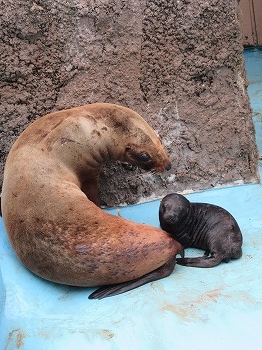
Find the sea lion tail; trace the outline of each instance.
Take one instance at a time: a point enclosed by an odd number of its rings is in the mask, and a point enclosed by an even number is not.
[[[191,258],[176,258],[176,263],[180,265],[191,267],[209,268],[212,267],[216,266],[223,260],[220,256],[210,255],[212,256],[207,256]]]

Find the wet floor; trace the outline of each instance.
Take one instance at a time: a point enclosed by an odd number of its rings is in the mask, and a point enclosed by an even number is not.
[[[262,321],[262,221],[261,213],[262,203],[262,186],[259,184],[217,189],[187,195],[188,200],[213,203],[224,207],[234,215],[240,225],[244,239],[242,258],[227,264],[223,263],[213,269],[201,269],[176,266],[175,272],[168,278],[148,284],[125,294],[99,301],[86,299],[94,289],[81,289],[53,284],[36,277],[24,268],[17,259],[7,239],[2,220],[0,218],[0,256],[2,276],[0,283],[0,349],[11,350],[17,349],[30,350],[123,350],[129,350],[210,349],[261,349],[262,337],[261,327]],[[250,96],[255,125],[258,148],[262,155],[262,50],[252,49],[244,51],[248,77],[250,83],[248,91]],[[134,221],[152,224],[158,227],[158,212],[159,200],[148,203],[121,208],[120,212],[122,216]],[[185,252],[187,256],[199,253],[190,249]]]

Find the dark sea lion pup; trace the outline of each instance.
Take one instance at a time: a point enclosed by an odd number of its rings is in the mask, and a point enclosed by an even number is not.
[[[35,274],[53,282],[76,286],[88,287],[111,285],[93,293],[89,298],[100,298],[125,292],[151,281],[168,276],[174,270],[176,253],[184,254],[182,246],[167,233],[156,227],[132,222],[105,212],[98,205],[98,185],[100,172],[104,163],[110,160],[117,160],[138,166],[143,169],[158,172],[170,169],[170,161],[156,134],[141,116],[130,109],[118,105],[103,103],[97,103],[52,113],[38,119],[26,128],[13,145],[5,165],[2,198],[2,213],[5,227],[12,245],[21,262]]]
[[[178,258],[177,263],[181,265],[199,267],[214,267],[223,261],[228,262],[232,259],[237,259],[241,257],[242,253],[242,235],[239,227],[236,221],[230,213],[224,209],[215,205],[203,203],[191,203],[183,196],[176,193],[166,195],[162,200],[159,209],[159,217],[161,228],[169,233],[185,247],[192,247],[205,250],[204,257],[188,258]]]

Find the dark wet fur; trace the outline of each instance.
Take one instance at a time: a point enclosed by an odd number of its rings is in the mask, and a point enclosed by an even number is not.
[[[185,247],[191,247],[205,250],[204,257],[188,258],[177,258],[177,263],[181,265],[199,267],[214,267],[223,261],[228,262],[232,259],[239,259],[242,255],[242,235],[239,227],[233,216],[226,210],[218,206],[205,203],[190,203],[184,196],[175,193],[165,196],[161,202],[159,210],[159,217],[161,228],[169,233],[179,242]]]

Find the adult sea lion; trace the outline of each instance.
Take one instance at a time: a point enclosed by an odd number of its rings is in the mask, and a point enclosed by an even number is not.
[[[191,203],[183,196],[174,192],[164,197],[160,204],[159,213],[160,227],[168,232],[185,247],[192,247],[205,250],[204,257],[188,258],[177,258],[177,263],[181,265],[199,267],[214,267],[223,261],[228,262],[232,259],[237,259],[241,257],[242,253],[242,235],[239,227],[233,216],[226,210],[218,206],[205,203]]]
[[[98,205],[98,186],[99,176],[103,163],[109,160],[118,160],[139,166],[143,169],[158,172],[171,169],[170,162],[156,134],[140,115],[129,109],[118,105],[103,103],[97,103],[52,113],[40,118],[27,127],[14,144],[10,151],[5,165],[2,198],[2,214],[6,230],[13,248],[23,264],[34,273],[47,280],[68,285],[87,287],[118,284],[95,292],[88,298],[100,298],[121,293],[130,290],[146,283],[169,275],[174,270],[176,253],[184,254],[182,246],[162,230],[151,226],[131,222],[103,211]]]

